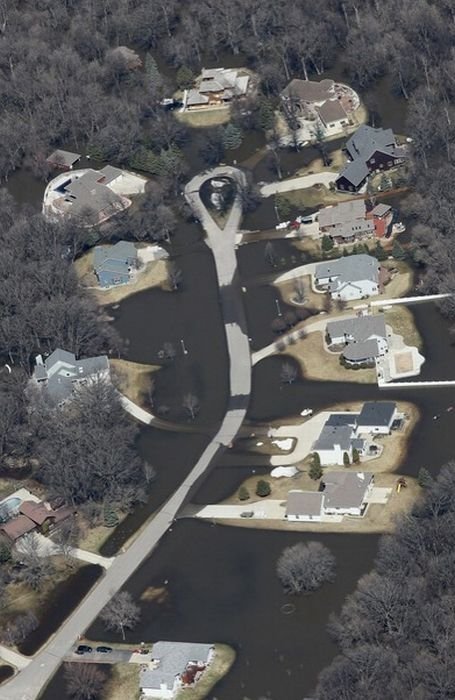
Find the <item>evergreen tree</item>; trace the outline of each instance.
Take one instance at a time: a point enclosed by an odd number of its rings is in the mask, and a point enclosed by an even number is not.
[[[263,131],[267,131],[273,127],[275,119],[274,111],[272,103],[264,97],[260,99],[259,103],[258,114],[258,125]]]
[[[176,79],[178,87],[182,90],[186,89],[190,89],[193,85],[195,77],[191,69],[186,66],[181,66],[178,70],[176,74]]]
[[[119,520],[117,515],[111,504],[107,501],[104,505],[104,513],[103,511],[104,525],[107,527],[114,527],[118,524]]]
[[[406,253],[405,251],[397,240],[395,240],[393,244],[392,252],[392,256],[396,259],[398,260],[402,260],[406,257]]]
[[[271,492],[271,488],[269,482],[264,480],[260,480],[257,482],[256,489],[256,495],[263,497],[269,496]]]
[[[360,456],[358,450],[355,448],[353,448],[353,462],[354,464],[358,464],[360,461]]]
[[[326,235],[323,235],[321,243],[321,247],[323,252],[328,252],[332,250],[334,246],[334,245],[333,241],[330,236]]]
[[[237,148],[241,146],[242,140],[242,133],[240,129],[233,123],[229,123],[223,130],[223,142],[224,148],[228,150],[232,150]]]
[[[320,463],[319,456],[317,455],[319,462],[316,462],[314,458],[313,459],[308,472],[309,477],[313,480],[317,480],[320,479],[323,473],[323,470],[320,464]]]
[[[378,240],[376,244],[374,251],[374,256],[376,257],[378,261],[384,261],[388,257],[387,253]]]
[[[347,452],[344,452],[343,457],[343,463],[345,467],[351,466],[350,465],[350,461],[349,456]]]
[[[275,206],[281,219],[287,219],[290,214],[292,209],[291,204],[287,198],[283,194],[275,195],[274,202],[275,200]]]
[[[433,478],[427,469],[422,466],[419,470],[417,478],[420,487],[425,489],[430,487],[433,483]]]

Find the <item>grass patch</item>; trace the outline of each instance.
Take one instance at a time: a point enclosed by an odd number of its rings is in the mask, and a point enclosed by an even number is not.
[[[336,192],[332,192],[322,184],[318,184],[307,188],[280,193],[283,198],[289,201],[291,205],[297,208],[308,207],[316,207],[321,205],[337,203],[353,199],[352,195],[344,195]],[[335,181],[335,172],[334,179]]]
[[[150,408],[150,393],[152,386],[153,373],[161,368],[159,365],[154,365],[142,364],[120,359],[111,359],[110,363],[114,370],[113,380],[116,387],[129,399],[143,408]]]
[[[229,646],[224,644],[215,644],[215,657],[206,671],[202,674],[201,678],[194,687],[181,688],[176,695],[176,700],[204,700],[218,681],[227,674],[234,662],[236,655],[235,651]]]
[[[91,527],[88,525],[82,525],[82,534],[78,544],[78,548],[98,554],[100,553],[100,549],[106,541],[112,534],[115,528],[111,528],[100,525]],[[127,514],[117,513],[119,520],[119,525]]]
[[[422,339],[415,324],[413,315],[411,311],[403,305],[394,305],[391,309],[384,312],[385,323],[392,327],[394,333],[402,336],[405,344],[410,346],[414,346],[420,349],[423,347]]]
[[[385,284],[384,295],[387,298],[397,298],[405,296],[412,289],[414,281],[413,277],[413,273],[409,265],[405,261],[387,260],[381,263],[382,266],[391,272],[392,276],[389,282]]]
[[[223,107],[210,108],[206,108],[199,110],[187,110],[183,112],[179,111],[174,111],[174,115],[178,121],[192,128],[200,128],[211,127],[226,124],[230,119],[230,110],[229,106],[221,106]]]
[[[305,377],[312,380],[365,383],[376,383],[376,372],[374,368],[362,369],[354,370],[345,368],[340,364],[339,359],[340,355],[333,353],[327,351],[324,345],[322,332],[316,331],[308,334],[306,338],[286,347],[286,353],[296,358],[301,364]]]
[[[298,169],[295,174],[294,177],[324,172],[329,172],[333,171],[337,175],[346,163],[346,159],[341,149],[338,149],[330,152],[330,157],[332,161],[329,167],[326,167],[322,158],[317,158],[309,163],[308,165]],[[337,138],[341,137],[338,133]]]
[[[111,674],[103,691],[102,700],[137,700],[141,697],[139,685],[139,680],[140,664],[130,663],[132,664],[114,664],[111,668]]]

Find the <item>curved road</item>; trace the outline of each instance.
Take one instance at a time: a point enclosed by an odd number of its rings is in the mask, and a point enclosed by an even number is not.
[[[197,483],[208,470],[217,454],[232,442],[244,419],[249,399],[251,384],[251,359],[235,253],[235,237],[238,230],[242,214],[240,199],[236,198],[224,229],[218,227],[206,210],[199,196],[199,188],[208,179],[214,177],[229,176],[242,180],[244,175],[234,168],[222,167],[193,178],[184,189],[186,198],[204,228],[215,259],[218,278],[220,298],[230,361],[230,397],[227,411],[220,428],[192,470],[180,486],[138,536],[127,551],[117,556],[105,574],[44,648],[11,680],[0,687],[0,700],[35,700],[57,669],[79,635],[83,634],[105,605],[149,555],[169,528],[181,507]]]

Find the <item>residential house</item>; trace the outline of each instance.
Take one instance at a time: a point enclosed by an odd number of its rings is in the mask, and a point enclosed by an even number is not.
[[[79,154],[63,150],[57,149],[46,159],[47,163],[57,168],[64,170],[72,170],[74,166],[79,160],[81,156]]]
[[[382,402],[368,402],[364,404],[360,413],[357,419],[356,426],[357,434],[390,434],[392,426],[397,417],[397,411],[395,402],[386,401]]]
[[[380,276],[379,278],[380,267],[376,258],[366,254],[359,254],[324,262],[315,266],[314,281],[316,286],[328,291],[333,299],[339,299],[347,301],[373,296],[379,293]]]
[[[319,81],[313,81],[298,79],[292,79],[281,94],[282,99],[292,101],[299,109],[303,114],[308,112],[308,109],[312,109],[323,106],[326,102],[336,98],[335,87],[335,82],[330,79],[326,79]]]
[[[184,102],[185,108],[189,110],[198,108],[222,106],[231,102],[234,97],[240,97],[246,95],[249,83],[249,74],[241,74],[241,70],[233,69],[216,68],[214,69],[203,69],[201,74],[196,83],[195,88],[190,90],[185,93]]]
[[[374,128],[364,124],[348,139],[345,149],[350,160],[336,179],[337,188],[342,191],[358,191],[365,182],[369,174],[378,171],[385,171],[403,162],[408,158],[405,147],[397,145],[395,135],[391,129]]]
[[[360,472],[354,472],[347,470],[343,471],[325,472],[321,483],[323,490],[324,499],[323,504],[323,511],[325,515],[362,516],[366,508],[368,500],[374,485],[374,475],[370,473]]]
[[[3,534],[12,543],[16,542],[24,535],[37,530],[41,532],[46,532],[51,528],[55,527],[75,513],[72,507],[63,506],[54,510],[46,503],[39,501],[23,501],[19,507],[18,514],[0,525],[0,534]]]
[[[393,211],[391,206],[380,203],[375,206],[372,210],[368,212],[366,216],[373,221],[376,237],[380,238],[384,237],[388,230],[389,225],[392,223],[393,217]]]
[[[328,345],[338,346],[345,345],[341,355],[348,363],[353,365],[372,362],[388,353],[388,347],[387,332],[384,317],[380,315],[363,315],[361,316],[345,318],[327,323],[326,330],[326,337]]]
[[[76,360],[75,354],[57,348],[51,355],[44,360],[40,354],[35,358],[35,367],[32,377],[31,382],[45,389],[49,398],[54,404],[61,405],[70,398],[74,390],[79,386],[98,379],[109,380],[109,361],[106,355]]]
[[[288,521],[295,522],[317,522],[321,521],[323,505],[323,494],[319,492],[312,492],[300,490],[292,490],[288,492],[285,517]]]
[[[206,644],[171,642],[160,641],[154,644],[152,650],[152,662],[148,665],[142,665],[140,672],[140,687],[143,696],[163,700],[174,698],[178,690],[186,685],[193,684],[210,663],[214,655],[214,645]]]
[[[35,530],[37,524],[24,515],[20,515],[11,519],[5,523],[0,524],[0,534],[7,538],[10,543],[14,543],[23,536]]]
[[[43,215],[50,220],[70,216],[86,227],[91,227],[102,223],[131,205],[130,195],[144,192],[147,179],[108,165],[99,171],[92,169],[84,169],[58,175],[47,186],[44,194],[43,205]]]
[[[353,459],[353,450],[356,449],[359,454],[363,454],[365,450],[365,441],[355,437],[355,432],[351,425],[331,425],[326,422],[321,431],[320,435],[313,445],[313,452],[317,453],[319,457],[321,465],[324,466],[336,464],[342,466],[344,463],[346,453],[350,463]]]
[[[320,106],[316,107],[316,111],[324,128],[326,129],[340,131],[349,125],[349,118],[341,102],[336,98],[332,99],[329,99]]]
[[[321,233],[330,236],[335,243],[340,244],[353,242],[356,240],[373,236],[375,229],[373,220],[367,218],[365,204],[363,200],[357,199],[346,202],[342,202],[338,204],[321,209],[318,214],[319,229]]]
[[[129,282],[138,264],[137,250],[133,243],[125,241],[120,241],[112,246],[96,246],[94,250],[94,270],[99,282],[100,286],[105,288],[125,284]]]

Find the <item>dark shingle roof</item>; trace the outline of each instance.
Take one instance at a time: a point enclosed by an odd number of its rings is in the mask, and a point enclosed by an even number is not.
[[[323,498],[323,494],[320,492],[313,492],[298,490],[292,490],[288,492],[286,508],[286,515],[301,515],[316,516],[321,514]]]
[[[323,482],[325,486],[324,492],[324,507],[342,508],[361,507],[367,490],[373,478],[373,474],[361,472],[352,472],[346,471],[336,471],[324,473]]]
[[[396,410],[396,404],[392,402],[383,401],[385,402],[369,402],[365,403],[359,415],[357,423],[358,427],[375,425],[384,427],[389,425]]]

